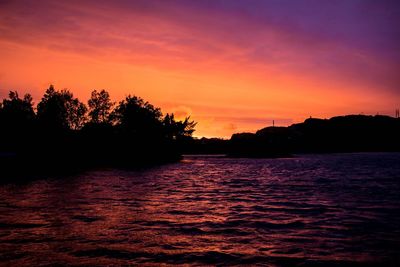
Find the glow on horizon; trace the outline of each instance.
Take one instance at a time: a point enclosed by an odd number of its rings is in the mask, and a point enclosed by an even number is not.
[[[398,5],[392,2],[340,1],[338,5],[307,0],[292,4],[273,1],[234,1],[102,1],[69,1],[64,3],[51,1],[0,1],[0,97],[5,97],[10,89],[33,94],[36,104],[50,83],[59,88],[68,88],[85,102],[93,89],[107,89],[114,100],[118,101],[128,94],[137,95],[161,108],[164,113],[173,112],[182,117],[190,115],[198,124],[195,136],[228,137],[234,132],[253,131],[269,125],[274,119],[277,125],[288,125],[310,117],[327,117],[346,114],[390,114],[399,106],[400,64],[399,41],[398,21],[391,5]],[[362,12],[373,5],[375,9],[367,14]],[[315,6],[309,9],[310,2]],[[309,14],[317,14],[310,18]]]

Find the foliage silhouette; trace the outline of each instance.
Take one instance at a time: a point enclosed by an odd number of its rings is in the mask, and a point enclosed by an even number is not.
[[[85,113],[86,115],[87,110],[86,106],[76,98],[74,98],[72,93],[66,89],[59,91],[55,90],[53,85],[51,85],[46,91],[41,101],[37,107],[37,116],[39,121],[44,124],[47,128],[54,129],[63,130],[68,129],[77,130],[83,127],[86,120]]]
[[[99,91],[95,90],[91,92],[91,97],[88,101],[89,113],[88,112],[90,122],[96,124],[103,124],[112,123],[113,120],[111,115],[112,113],[112,109],[115,104],[115,103],[111,101],[110,96],[108,92],[104,90]]]
[[[1,115],[4,120],[2,121],[9,127],[25,124],[33,120],[35,116],[33,105],[32,98],[30,94],[25,94],[23,99],[19,98],[19,96],[17,92],[10,91],[9,95],[9,99],[4,99],[1,105]]]
[[[163,124],[165,129],[165,133],[167,137],[167,138],[177,140],[184,140],[188,138],[189,137],[190,139],[192,135],[195,130],[196,122],[190,120],[190,116],[184,119],[184,121],[176,121],[174,117],[174,114],[166,114],[166,115],[163,120]]]
[[[104,90],[92,92],[87,106],[66,89],[58,91],[51,84],[38,104],[35,114],[32,98],[29,94],[20,99],[17,92],[10,92],[9,99],[4,99],[0,106],[0,123],[2,127],[0,145],[0,168],[8,170],[10,175],[17,171],[25,171],[26,174],[50,171],[60,173],[84,168],[101,166],[134,167],[156,164],[178,160],[181,156],[180,149],[184,140],[190,140],[196,123],[187,118],[182,121],[176,121],[173,114],[167,114],[164,118],[160,109],[136,96],[128,96],[124,99],[113,109],[115,105],[111,100],[108,92]]]
[[[138,137],[146,138],[150,136],[162,135],[162,124],[161,122],[162,114],[160,109],[155,107],[149,103],[145,101],[139,97],[130,95],[123,99],[116,108],[113,113],[114,119],[115,117],[117,127],[123,131],[132,135]]]
[[[197,124],[188,117],[181,121],[175,119],[174,113],[163,115],[160,109],[139,97],[129,95],[115,106],[106,90],[93,91],[88,102],[88,108],[67,89],[58,91],[51,84],[38,104],[36,114],[32,97],[28,93],[21,99],[17,92],[11,91],[8,98],[0,102],[0,168],[9,175],[18,172],[30,173],[53,171],[57,173],[97,166],[137,167],[179,160],[182,153],[222,153],[237,157],[276,157],[289,156],[294,153],[317,153],[379,151],[400,151],[400,119],[387,116],[348,115],[329,119],[308,119],[303,122],[286,127],[267,127],[254,133],[236,133],[228,140],[203,138],[199,140],[191,138]]]
[[[22,137],[27,133],[32,132],[34,125],[35,116],[32,99],[31,95],[27,94],[21,99],[17,92],[10,91],[9,95],[9,99],[4,99],[0,106],[0,123],[1,127],[0,136],[1,140],[3,140],[0,144],[0,151],[10,151],[14,150],[14,152],[19,150],[25,145],[21,141]]]

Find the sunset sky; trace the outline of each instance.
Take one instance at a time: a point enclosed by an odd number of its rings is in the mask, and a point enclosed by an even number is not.
[[[198,124],[195,136],[228,137],[234,132],[253,131],[271,125],[274,119],[276,125],[286,125],[302,121],[310,116],[323,118],[346,114],[383,114],[394,115],[395,109],[400,107],[400,1],[374,0],[207,0],[154,0],[71,0],[65,1],[43,0],[0,0],[0,97],[5,98],[9,90],[17,90],[21,93],[31,92],[36,104],[51,83],[58,89],[69,88],[81,101],[87,101],[92,89],[107,89],[115,102],[130,94],[137,95],[161,108],[164,113],[173,112],[180,118],[190,115]]]

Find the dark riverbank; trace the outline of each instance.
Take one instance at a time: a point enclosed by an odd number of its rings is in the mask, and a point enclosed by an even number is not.
[[[111,101],[109,94],[104,90],[92,92],[87,104],[81,102],[67,89],[57,90],[51,85],[46,91],[39,103],[35,107],[31,96],[27,94],[21,98],[17,92],[10,92],[9,97],[0,103],[0,166],[2,173],[2,177],[24,177],[49,173],[67,174],[98,167],[139,168],[177,161],[181,158],[180,143],[185,140],[190,140],[196,123],[187,118],[175,121],[174,114],[163,115],[160,109],[139,97],[128,95],[117,104]]]
[[[257,131],[256,133],[241,133],[233,134],[229,140],[217,139],[207,139],[205,138],[189,141],[184,148],[185,152],[191,154],[208,154],[212,153],[221,154],[226,154],[233,157],[286,157],[298,153],[320,153],[324,154],[328,153],[359,152],[393,152],[400,151],[400,119],[387,116],[381,116],[349,115],[324,119],[308,119],[303,122],[286,127],[267,127]]]
[[[0,124],[3,128],[0,132],[0,166],[4,177],[18,176],[25,177],[32,175],[48,173],[68,174],[99,167],[126,168],[138,168],[179,161],[182,154],[225,154],[230,157],[243,158],[274,158],[289,157],[297,153],[379,152],[391,152],[400,151],[400,119],[387,116],[377,116],[352,115],[322,119],[308,119],[303,122],[286,127],[266,127],[254,133],[235,133],[229,140],[215,139],[192,139],[196,124],[188,117],[182,121],[176,121],[173,114],[163,115],[160,109],[136,96],[128,96],[116,105],[110,98],[106,91],[93,91],[87,105],[81,102],[68,90],[57,91],[51,85],[34,109],[32,97],[28,94],[21,99],[16,92],[10,92],[8,99],[4,99],[0,106]]]

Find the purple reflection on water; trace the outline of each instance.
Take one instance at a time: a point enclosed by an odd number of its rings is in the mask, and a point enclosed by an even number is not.
[[[63,179],[43,179],[26,184],[0,185],[0,263],[12,266],[49,264],[116,265],[129,264],[150,265],[173,264],[214,265],[219,264],[236,265],[260,263],[275,266],[354,264],[390,264],[394,266],[399,262],[400,240],[400,154],[344,154],[317,156],[304,156],[288,159],[230,159],[218,157],[186,157],[182,162],[142,171],[99,170]]]

